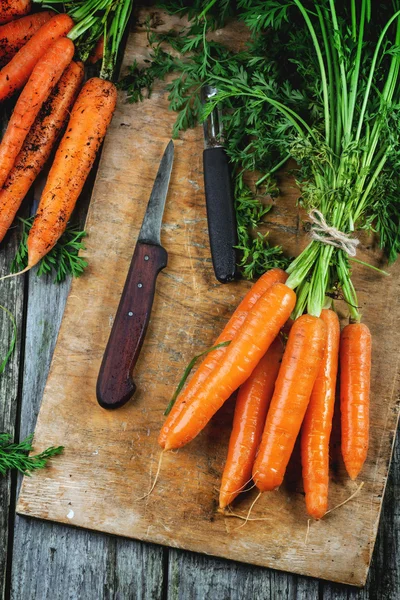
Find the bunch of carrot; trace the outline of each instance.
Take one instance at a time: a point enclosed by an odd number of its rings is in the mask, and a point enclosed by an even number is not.
[[[20,92],[0,146],[0,241],[2,241],[31,185],[46,163],[62,131],[66,129],[58,148],[43,191],[36,216],[28,238],[28,270],[52,249],[64,231],[109,125],[116,105],[116,88],[111,82],[96,78],[89,79],[81,90],[84,72],[82,63],[73,61],[75,49],[73,42],[66,36],[74,24],[71,18],[65,14],[55,15],[50,11],[24,17],[0,27],[0,60],[6,63],[0,71],[0,102]]]
[[[296,294],[286,283],[289,275],[279,269],[273,269],[262,276],[252,287],[234,313],[216,342],[217,348],[209,353],[177,400],[168,416],[159,436],[159,443],[166,450],[179,448],[192,440],[203,428],[232,393],[238,390],[233,426],[220,492],[220,506],[223,510],[245,488],[251,477],[261,493],[278,488],[281,484],[298,435],[301,431],[302,466],[307,510],[317,520],[327,512],[329,472],[329,447],[339,361],[340,365],[340,394],[342,429],[342,453],[347,472],[353,480],[357,477],[365,461],[368,447],[368,421],[371,356],[371,340],[368,328],[362,323],[351,323],[340,332],[339,319],[332,309],[323,309],[319,317],[305,314],[292,321],[290,317],[296,303]],[[289,330],[285,344],[282,328]]]

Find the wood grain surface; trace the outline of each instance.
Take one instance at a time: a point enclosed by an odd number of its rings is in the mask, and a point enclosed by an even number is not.
[[[125,104],[122,94],[105,144],[87,220],[87,256],[90,266],[87,274],[72,285],[40,412],[35,439],[37,450],[51,444],[65,444],[65,453],[45,471],[24,480],[18,506],[19,513],[83,527],[355,585],[364,585],[375,539],[397,420],[399,397],[400,288],[399,267],[391,269],[391,277],[383,280],[370,270],[354,269],[365,321],[371,328],[374,339],[370,453],[361,477],[364,487],[356,498],[320,522],[311,524],[307,537],[307,519],[298,468],[298,456],[294,457],[284,486],[277,492],[264,495],[253,511],[253,517],[264,519],[236,529],[241,522],[216,513],[217,492],[226,452],[233,407],[229,401],[203,433],[184,450],[164,455],[160,478],[152,494],[142,501],[137,499],[148,490],[158,464],[159,450],[156,442],[165,407],[185,365],[197,351],[209,347],[249,284],[244,282],[223,286],[214,280],[208,245],[201,162],[203,144],[201,128],[189,132],[176,142],[174,166],[162,232],[162,242],[169,254],[168,268],[160,274],[147,338],[134,374],[137,390],[133,402],[112,413],[99,408],[95,395],[96,378],[154,178],[174,120],[163,85],[158,87],[149,101],[133,106]],[[297,254],[307,240],[302,216],[293,203],[298,194],[290,175],[281,176],[282,195],[270,216],[271,241],[283,243],[290,254]],[[357,486],[346,478],[336,442],[331,449],[334,469],[330,495],[331,508],[349,497]],[[145,33],[141,31],[130,36],[124,64],[147,54]],[[380,261],[371,241],[366,239],[359,256],[371,262]],[[235,510],[245,513],[255,496],[251,493],[236,504]]]

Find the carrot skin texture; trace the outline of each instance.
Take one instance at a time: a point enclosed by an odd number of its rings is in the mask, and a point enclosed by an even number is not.
[[[236,402],[232,431],[230,438],[228,453],[222,479],[219,500],[219,505],[222,510],[233,501],[251,478],[253,464],[261,438],[267,413],[273,393],[276,379],[278,374],[283,353],[283,343],[279,335],[271,345],[267,352],[262,358],[245,383],[240,387]]]
[[[0,71],[0,102],[11,96],[25,85],[29,78],[37,62],[46,52],[55,41],[66,35],[73,26],[73,21],[67,14],[60,14],[53,17],[40,28],[37,32],[17,53],[5,67]]]
[[[117,92],[113,83],[96,78],[88,79],[82,89],[73,107],[66,131],[58,148],[41,197],[37,213],[28,237],[28,266],[32,267],[45,255],[52,249],[64,231],[98,152],[112,118],[117,99]]]
[[[0,67],[10,60],[46,22],[48,22],[55,13],[52,11],[45,11],[26,16],[2,26],[0,26]]]
[[[17,18],[27,14],[31,11],[32,5],[31,0],[0,0],[0,25],[10,22]]]
[[[342,439],[341,444],[343,459],[348,473],[352,480],[356,479],[362,468],[367,456],[369,441],[369,414],[370,392],[371,362],[371,348],[372,344],[370,330],[365,324],[359,323],[346,325],[342,332],[340,343],[340,395]]]
[[[258,454],[253,467],[253,479],[260,492],[276,489],[281,484],[300,429],[310,398],[313,387],[323,358],[326,341],[326,325],[320,318],[308,315],[303,315],[294,322],[291,328],[267,418]]]
[[[84,77],[84,69],[82,63],[71,62],[67,68],[50,96],[43,106],[25,140],[23,146],[3,187],[0,191],[0,242],[2,241],[31,185],[44,166],[68,118],[70,109],[78,93]]]
[[[232,340],[236,335],[240,329],[249,311],[263,294],[267,290],[275,283],[285,283],[288,277],[286,273],[280,269],[274,268],[263,274],[254,284],[247,293],[234,312],[220,335],[212,346],[215,346],[221,343]],[[203,382],[214,369],[226,352],[227,347],[223,347],[215,350],[206,355],[206,356],[186,387],[178,397],[159,434],[158,442],[164,449],[167,436],[185,406],[201,386]]]
[[[223,358],[205,381],[190,402],[185,406],[167,437],[165,445],[166,450],[183,446],[190,441],[201,431],[216,412],[238,387],[244,383],[268,349],[289,317],[295,305],[296,299],[295,293],[284,284],[276,283],[264,293],[249,312],[239,332],[228,346]]]
[[[324,355],[312,392],[310,400],[304,420],[301,435],[301,453],[306,506],[308,514],[316,519],[321,519],[327,511],[328,503],[329,468],[329,443],[335,402],[339,355],[340,327],[339,320],[335,312],[331,310],[324,309],[321,313],[321,318],[326,325],[327,337]]]
[[[17,156],[22,147],[24,141],[42,106],[59,80],[63,72],[73,58],[74,52],[74,43],[65,37],[55,42],[37,63],[27,84],[21,93],[16,104],[0,146],[0,188],[3,186],[15,162]]]

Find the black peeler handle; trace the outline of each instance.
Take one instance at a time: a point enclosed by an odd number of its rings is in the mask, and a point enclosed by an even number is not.
[[[206,148],[203,153],[204,176],[207,216],[212,260],[216,279],[222,283],[227,283],[235,279],[237,272],[237,254],[235,248],[238,243],[236,222],[234,206],[234,197],[230,171],[227,155],[223,147]]]

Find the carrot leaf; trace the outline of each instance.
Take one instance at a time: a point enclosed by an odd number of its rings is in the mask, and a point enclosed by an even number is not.
[[[88,264],[86,260],[79,255],[79,251],[86,249],[82,240],[86,235],[86,231],[81,231],[74,225],[70,224],[55,246],[40,262],[37,272],[37,276],[47,275],[51,273],[55,273],[54,283],[61,283],[69,275],[75,277],[79,277],[84,271]],[[33,223],[34,217],[27,219],[20,218],[22,225],[22,238],[11,266],[11,272],[15,273],[25,268],[28,263],[28,252],[27,245],[28,235]]]
[[[224,347],[229,345],[231,341],[222,342],[212,347],[193,357],[192,359],[186,368],[182,377],[163,415],[167,417],[171,410],[174,405],[177,398],[185,384],[186,381],[198,359],[211,352],[219,348]]]
[[[23,474],[29,475],[32,471],[44,468],[49,459],[57,455],[61,454],[64,448],[63,446],[55,447],[50,447],[36,455],[28,456],[28,453],[33,450],[32,443],[33,435],[30,435],[22,441],[18,443],[13,443],[10,434],[4,433],[0,433],[0,475],[4,476],[9,470],[14,469]]]

